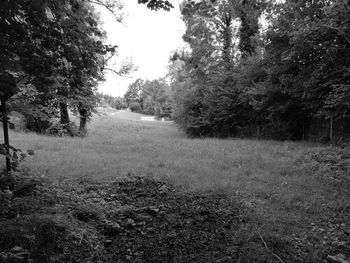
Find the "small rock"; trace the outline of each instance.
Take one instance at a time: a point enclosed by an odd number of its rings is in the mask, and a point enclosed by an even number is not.
[[[152,227],[148,227],[145,229],[149,232],[154,232],[155,229]]]
[[[166,185],[162,185],[159,189],[159,192],[162,193],[166,193],[168,191],[168,187]]]
[[[13,252],[19,252],[25,250],[21,247],[19,246],[15,246],[10,250]]]
[[[143,221],[136,224],[138,226],[145,226],[146,224],[147,223]]]
[[[148,207],[144,209],[146,213],[147,213],[152,216],[157,216],[159,214],[160,210],[160,209],[154,206],[149,206],[151,207]]]
[[[156,212],[154,213],[158,213],[160,210],[158,208],[154,207],[150,207],[151,211]]]
[[[113,236],[119,233],[122,228],[120,225],[121,224],[115,223],[109,223],[104,226],[104,233],[108,236]]]
[[[128,227],[132,227],[136,225],[134,220],[130,218],[129,217],[126,221],[126,223]]]
[[[114,241],[110,239],[106,239],[108,240],[105,240],[104,244],[105,242],[105,246],[110,246],[113,242]]]
[[[6,199],[12,199],[14,195],[12,191],[7,189],[8,190],[1,191],[0,189],[0,195],[1,195]]]

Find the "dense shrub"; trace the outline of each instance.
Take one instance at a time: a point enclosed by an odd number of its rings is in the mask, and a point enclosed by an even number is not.
[[[148,115],[154,115],[155,113],[154,109],[152,108],[145,108],[147,109],[143,109],[142,112],[143,114]]]
[[[47,130],[46,128],[46,134],[54,136],[62,137],[63,136],[71,136],[73,137],[78,136],[82,136],[82,135],[79,130],[79,129],[74,122],[70,122],[70,124],[62,124],[58,122],[54,122]]]
[[[26,119],[24,115],[18,112],[17,112],[14,111],[9,114],[10,122],[11,123],[10,128],[11,128],[17,131],[22,131],[26,130]]]
[[[142,113],[148,115],[154,115],[158,118],[170,118],[172,109],[172,106],[170,94],[170,87],[167,82],[163,79],[158,79],[150,81],[149,80],[145,81],[141,79],[137,79],[135,82],[128,86],[128,90],[124,97],[126,103],[129,103],[129,108],[133,111]],[[136,105],[138,102],[139,106]]]
[[[141,113],[142,109],[141,110],[141,105],[137,102],[131,102],[129,105],[130,110],[133,112]]]
[[[31,115],[26,115],[26,128],[30,131],[32,131],[40,133],[45,133],[45,132],[51,125],[51,124],[50,120],[41,118],[39,117],[35,117]]]

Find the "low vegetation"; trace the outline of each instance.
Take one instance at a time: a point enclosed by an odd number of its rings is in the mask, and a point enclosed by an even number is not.
[[[34,262],[237,262],[325,262],[329,259],[348,254],[350,227],[348,223],[350,214],[349,197],[350,149],[304,143],[249,140],[207,139],[189,139],[171,122],[151,122],[141,121],[140,114],[110,110],[95,116],[86,138],[54,137],[22,132],[11,132],[12,143],[17,147],[34,150],[35,154],[28,157],[18,178],[12,182],[2,182],[1,196],[0,243],[2,261],[9,262],[17,257]],[[10,191],[5,187],[10,185],[15,188]]]

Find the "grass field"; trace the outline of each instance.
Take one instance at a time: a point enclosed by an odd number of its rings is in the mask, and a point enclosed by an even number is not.
[[[24,149],[31,149],[35,151],[35,155],[28,158],[25,164],[29,169],[57,182],[64,182],[72,180],[84,181],[109,181],[131,174],[154,177],[171,183],[186,191],[217,191],[240,196],[247,206],[253,209],[261,220],[257,227],[279,232],[282,235],[296,235],[302,240],[303,233],[316,232],[319,244],[325,244],[332,241],[330,237],[332,229],[348,228],[344,221],[350,213],[348,185],[340,183],[328,174],[333,171],[326,166],[309,159],[310,154],[338,150],[330,147],[303,143],[231,139],[189,139],[171,122],[161,122],[141,121],[141,115],[128,112],[111,112],[107,114],[94,117],[88,128],[89,132],[86,138],[58,138],[28,133],[10,132],[11,141],[14,146]]]

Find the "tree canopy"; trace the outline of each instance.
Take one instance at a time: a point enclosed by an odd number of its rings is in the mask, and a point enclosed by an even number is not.
[[[143,114],[154,115],[158,118],[170,118],[172,110],[170,92],[170,88],[164,79],[149,80],[137,79],[136,81],[130,84],[127,91],[124,96],[125,101],[127,106],[133,111],[143,113]]]
[[[124,75],[135,69],[132,63],[123,64],[119,71],[108,67],[107,63],[111,57],[117,55],[117,43],[106,44],[106,34],[101,25],[100,17],[95,8],[96,5],[102,6],[112,13],[116,18],[116,22],[121,22],[123,18],[121,10],[123,5],[117,0],[39,0],[35,1],[25,0],[3,0],[0,7],[0,76],[10,75],[18,88],[17,94],[10,99],[9,103],[10,109],[20,112],[25,116],[27,129],[39,132],[53,133],[57,135],[82,135],[86,133],[86,124],[89,120],[97,104],[96,91],[98,84],[104,80],[104,71],[109,70],[119,75]],[[139,0],[138,3],[143,4],[153,10],[169,10],[173,7],[170,2],[161,0]],[[69,119],[69,110],[80,116],[80,126],[76,127]]]
[[[182,15],[187,28],[183,38],[190,45],[190,51],[178,52],[172,57],[170,73],[172,80],[174,119],[190,134],[196,136],[253,136],[283,139],[306,139],[314,136],[331,139],[335,125],[340,137],[346,137],[350,128],[349,119],[349,67],[350,7],[348,1],[287,1],[279,3],[252,0],[248,1],[186,1],[182,5]],[[268,26],[264,29],[258,18],[267,20]]]

